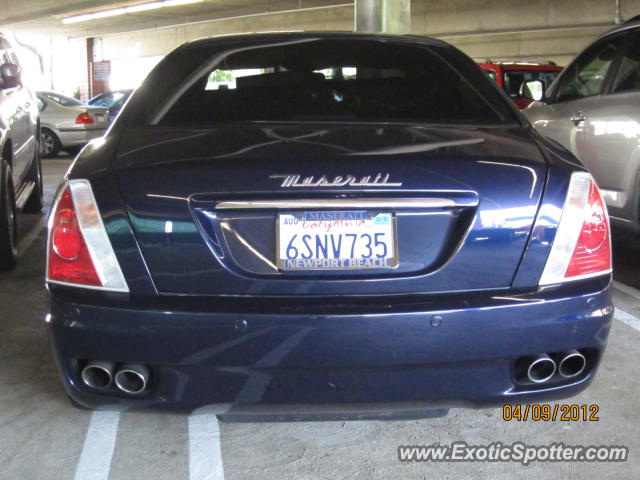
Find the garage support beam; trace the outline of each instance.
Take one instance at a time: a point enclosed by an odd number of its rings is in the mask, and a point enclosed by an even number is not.
[[[411,27],[410,23],[411,13],[411,0],[355,0],[355,30],[359,32],[376,33],[406,34],[410,32]]]

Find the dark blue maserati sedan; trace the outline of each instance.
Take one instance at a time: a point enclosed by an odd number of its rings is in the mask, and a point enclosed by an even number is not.
[[[593,179],[568,151],[538,135],[510,102],[468,57],[446,43],[426,38],[338,33],[282,33],[223,37],[186,43],[167,56],[138,88],[105,137],[88,145],[79,155],[62,184],[50,218],[46,280],[50,294],[48,324],[56,359],[69,396],[76,405],[93,408],[173,407],[192,408],[211,404],[227,415],[355,416],[425,416],[456,406],[474,407],[555,399],[577,394],[592,381],[603,353],[612,317],[610,228],[605,204]]]

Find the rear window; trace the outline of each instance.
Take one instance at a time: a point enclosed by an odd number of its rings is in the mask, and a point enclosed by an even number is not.
[[[53,101],[63,106],[79,106],[84,105],[79,100],[59,94],[55,93],[43,93],[44,96]]]
[[[111,92],[95,97],[89,101],[89,104],[93,106],[111,108],[123,102],[126,93],[120,92]]]
[[[505,120],[498,109],[475,89],[478,82],[490,82],[476,69],[469,70],[478,78],[466,78],[446,60],[426,45],[362,39],[312,39],[304,38],[270,43],[235,45],[225,50],[218,47],[184,49],[159,67],[146,84],[148,102],[154,103],[145,123],[176,126],[214,124],[228,122],[282,121],[286,122],[323,121],[423,122],[430,123],[495,123]],[[156,78],[161,86],[155,85]]]

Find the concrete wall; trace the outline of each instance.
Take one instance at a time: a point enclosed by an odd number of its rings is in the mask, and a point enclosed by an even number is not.
[[[95,8],[99,8],[105,3],[104,0],[0,0],[0,23],[5,24],[9,24],[49,16],[58,15],[62,15],[72,10],[78,10]]]
[[[298,30],[353,30],[353,7],[344,7],[279,14],[271,14],[225,20],[220,20],[195,24],[191,25],[103,37],[102,42],[102,53],[105,59],[114,59],[135,56],[152,56],[166,54],[184,42],[195,39],[216,35],[265,31]]]
[[[439,37],[455,45],[466,53],[473,57],[528,59],[549,59],[565,66],[571,58],[596,36],[608,30],[614,23],[616,11],[616,0],[453,0],[446,2],[438,0],[413,0],[412,5],[412,33]],[[640,14],[640,0],[620,0],[621,8],[620,14],[623,20]]]
[[[593,38],[614,24],[616,0],[412,0],[412,33],[439,37],[455,45],[473,57],[527,59],[549,59],[564,65]],[[353,30],[353,7],[346,6],[332,9],[254,16],[242,19],[221,20],[158,30],[102,37],[101,53],[104,59],[114,59],[163,55],[187,40],[214,35],[271,30]],[[621,0],[621,14],[623,20],[640,13],[640,0]]]

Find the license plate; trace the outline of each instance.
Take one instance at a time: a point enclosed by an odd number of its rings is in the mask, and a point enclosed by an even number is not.
[[[339,270],[362,269],[391,269],[397,267],[398,261],[395,220],[392,214],[387,212],[347,211],[304,211],[278,214],[276,239],[278,268],[282,270]]]
[[[102,123],[106,122],[106,115],[102,114],[97,114],[96,116],[96,120],[100,123]]]

